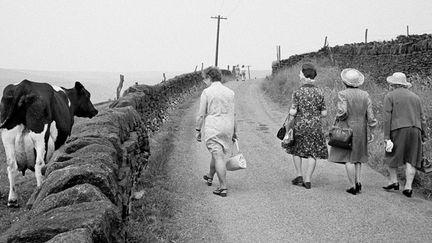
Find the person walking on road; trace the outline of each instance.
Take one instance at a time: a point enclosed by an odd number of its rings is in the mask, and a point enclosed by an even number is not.
[[[362,163],[368,162],[368,127],[371,128],[370,132],[369,141],[373,140],[372,128],[377,125],[377,121],[374,116],[372,109],[372,102],[367,92],[359,88],[364,82],[364,77],[362,73],[355,69],[351,68],[346,68],[341,73],[342,81],[346,88],[338,93],[337,111],[336,118],[336,122],[339,127],[347,127],[351,128],[353,132],[352,143],[352,149],[347,149],[335,147],[330,147],[329,158],[329,162],[344,163],[347,175],[351,187],[345,191],[354,195],[360,192],[362,188],[361,179],[361,169]]]
[[[238,63],[235,68],[235,71],[236,81],[239,81],[240,75],[241,77],[241,73],[240,68]]]
[[[209,186],[212,185],[214,174],[217,173],[220,185],[213,193],[223,197],[227,196],[226,169],[226,161],[225,157],[231,150],[232,143],[236,138],[237,140],[234,103],[234,92],[221,83],[221,73],[219,69],[215,67],[211,67],[204,71],[204,80],[209,87],[203,90],[200,100],[200,104],[196,124],[196,140],[201,143],[203,133],[207,149],[211,154],[210,169],[208,174],[203,176]]]
[[[387,81],[390,85],[391,91],[384,97],[384,121],[385,163],[388,167],[390,183],[383,188],[387,190],[399,190],[399,183],[397,179],[397,168],[401,166],[405,165],[406,181],[403,194],[408,197],[412,197],[412,184],[417,168],[421,167],[422,151],[422,144],[427,140],[426,127],[426,118],[422,108],[421,102],[419,97],[408,89],[412,86],[407,80],[405,74],[400,72],[396,72],[391,76],[387,77]]]
[[[242,81],[245,81],[246,77],[246,72],[247,70],[245,66],[243,65],[242,64],[241,71],[241,75]]]
[[[299,77],[302,84],[299,89],[294,91],[292,97],[292,103],[289,114],[294,117],[293,129],[294,131],[294,144],[285,148],[287,153],[293,155],[293,160],[297,175],[291,184],[303,186],[309,190],[311,187],[311,178],[316,166],[317,159],[327,159],[328,155],[327,148],[322,130],[322,123],[321,118],[327,115],[326,107],[322,90],[315,85],[315,78],[317,74],[315,67],[311,64],[303,64]],[[307,170],[303,179],[302,166],[307,163]],[[308,161],[303,164],[303,160]]]

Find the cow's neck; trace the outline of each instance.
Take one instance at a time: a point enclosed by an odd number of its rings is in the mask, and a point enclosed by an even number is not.
[[[76,91],[74,88],[70,89],[63,88],[66,94],[68,101],[67,99],[68,104],[69,112],[71,116],[71,118],[72,124],[73,124],[76,108],[76,102],[74,101],[78,100],[76,98],[77,96]]]

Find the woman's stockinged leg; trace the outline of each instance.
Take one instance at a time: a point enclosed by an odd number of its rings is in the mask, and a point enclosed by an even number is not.
[[[413,189],[412,188],[412,183],[414,179],[416,171],[416,168],[409,163],[406,163],[406,183],[404,189],[409,190]]]
[[[311,178],[316,166],[316,159],[314,158],[308,158],[308,165],[305,177],[305,182],[311,182]]]
[[[298,156],[294,156],[293,154],[293,162],[296,170],[297,176],[302,176],[302,159]]]
[[[225,156],[224,155],[222,151],[215,151],[212,153],[213,159],[215,162],[215,169],[218,176],[219,181],[220,185],[219,187],[223,189],[227,188],[226,183],[226,163],[224,159]]]
[[[397,176],[397,168],[393,168],[389,167],[387,169],[389,173],[389,174],[390,183],[388,184],[398,183]]]
[[[355,187],[355,165],[352,163],[348,162],[344,164],[346,169],[347,175],[349,182],[352,187]]]
[[[361,168],[362,164],[359,162],[357,163],[355,163],[355,183],[360,183],[361,181]]]

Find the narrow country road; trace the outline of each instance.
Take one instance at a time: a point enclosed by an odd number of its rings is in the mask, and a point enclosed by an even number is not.
[[[203,143],[196,142],[194,136],[195,117],[199,103],[198,97],[180,118],[175,130],[175,148],[169,160],[169,184],[176,193],[175,226],[179,233],[179,242],[348,242],[432,242],[432,202],[414,197],[410,199],[402,195],[400,191],[387,192],[380,188],[387,183],[386,177],[365,166],[362,173],[363,192],[356,196],[344,192],[348,186],[344,166],[323,161],[318,161],[312,182],[312,189],[308,190],[302,187],[291,185],[290,181],[295,177],[291,156],[286,154],[280,147],[280,141],[274,136],[285,116],[282,109],[264,97],[260,88],[261,80],[249,80],[245,82],[230,82],[225,85],[235,91],[240,147],[248,162],[248,169],[240,171],[228,172],[228,197],[222,198],[212,194],[218,183],[216,178],[212,187],[208,187],[202,179],[208,168],[210,156]]]

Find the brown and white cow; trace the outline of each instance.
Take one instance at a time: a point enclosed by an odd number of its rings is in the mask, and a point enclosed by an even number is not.
[[[1,117],[0,122],[1,136],[5,151],[7,162],[7,168],[10,187],[8,201],[8,207],[18,207],[17,196],[15,188],[15,178],[19,170],[23,173],[28,169],[35,171],[35,175],[38,187],[40,187],[43,180],[41,170],[45,164],[51,157],[54,151],[64,144],[71,131],[74,121],[74,116],[93,118],[98,112],[90,101],[90,94],[81,83],[76,82],[74,87],[70,89],[55,86],[45,83],[32,82],[28,80],[24,80],[18,84],[13,84],[9,85],[4,89],[0,107]]]

